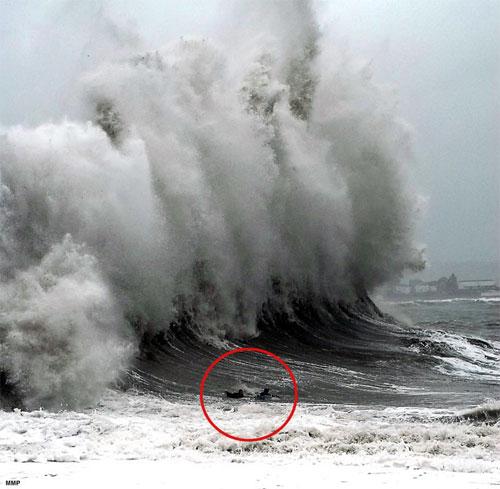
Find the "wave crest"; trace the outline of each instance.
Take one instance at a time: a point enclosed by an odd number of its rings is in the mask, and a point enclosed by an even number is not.
[[[414,200],[405,182],[405,167],[409,159],[409,134],[385,94],[371,79],[366,67],[360,68],[322,40],[310,2],[254,2],[245,4],[235,17],[247,11],[266,22],[249,22],[241,32],[226,26],[231,42],[224,47],[216,41],[182,39],[153,52],[130,51],[124,59],[109,61],[80,77],[81,102],[74,121],[6,128],[0,143],[1,224],[0,269],[6,311],[1,324],[7,336],[1,345],[12,354],[5,367],[22,385],[41,386],[32,403],[44,403],[50,396],[72,403],[75,395],[72,385],[101,384],[112,378],[123,358],[121,348],[101,380],[84,367],[92,362],[101,365],[108,356],[99,354],[101,343],[114,349],[116,332],[128,330],[123,315],[133,319],[140,332],[166,330],[183,315],[189,314],[206,335],[244,337],[257,334],[258,316],[276,284],[299,295],[353,303],[379,284],[423,263],[412,242]],[[69,267],[64,275],[50,270],[54,255],[69,247]],[[38,343],[46,334],[57,340],[48,353]],[[44,378],[25,373],[24,365],[36,362]],[[38,332],[27,336],[19,306]],[[61,311],[48,314],[40,305],[57,300]],[[39,282],[50,272],[56,284],[45,290]],[[76,294],[64,293],[62,283],[84,288]],[[17,302],[27,281],[32,283],[21,307]],[[95,259],[81,257],[77,249],[82,244]],[[34,340],[36,353],[28,360],[29,343]],[[62,373],[50,380],[57,364]],[[69,232],[75,245],[63,239]],[[89,337],[96,343],[97,361]]]

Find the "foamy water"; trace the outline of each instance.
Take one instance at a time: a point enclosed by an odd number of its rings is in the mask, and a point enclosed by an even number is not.
[[[415,408],[394,408],[329,405],[300,403],[293,419],[281,433],[264,442],[242,443],[223,437],[206,422],[196,399],[167,399],[135,392],[107,391],[99,407],[78,412],[69,411],[53,412],[44,411],[0,413],[0,462],[77,462],[89,460],[161,460],[173,457],[196,461],[236,460],[250,462],[281,455],[288,458],[318,460],[325,458],[336,464],[369,464],[387,462],[396,466],[402,464],[409,468],[426,468],[467,472],[494,472],[499,469],[500,447],[500,424],[444,422],[444,418],[457,414],[456,410],[446,410]],[[219,422],[235,434],[257,436],[273,428],[275,420],[290,410],[290,404],[247,402],[232,402],[220,400],[209,401]]]

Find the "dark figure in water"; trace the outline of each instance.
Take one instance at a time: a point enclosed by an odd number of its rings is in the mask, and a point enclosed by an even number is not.
[[[244,396],[243,390],[241,389],[237,392],[233,393],[226,391],[226,394],[228,398],[237,398],[235,399],[243,398]]]
[[[257,400],[270,400],[272,396],[269,391],[269,388],[265,388],[261,393],[256,396]]]

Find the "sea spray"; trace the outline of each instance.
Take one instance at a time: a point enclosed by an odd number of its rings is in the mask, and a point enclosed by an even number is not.
[[[366,68],[361,69],[322,41],[310,2],[244,2],[222,34],[211,39],[180,39],[151,52],[131,51],[126,57],[113,58],[81,76],[75,88],[80,95],[79,113],[72,118],[31,127],[5,127],[0,142],[0,269],[2,290],[0,324],[2,367],[32,405],[62,402],[79,406],[95,398],[130,356],[130,322],[141,330],[164,330],[186,313],[202,335],[245,337],[257,334],[256,318],[275,287],[333,300],[352,301],[408,268],[421,267],[421,256],[412,244],[414,197],[405,180],[405,166],[409,158],[409,134],[383,91],[372,82]],[[54,254],[65,248],[74,258],[62,274],[51,269]],[[55,285],[43,289],[44,276],[54,277]],[[59,282],[74,284],[75,291],[69,294]],[[38,303],[52,303],[50,314]],[[246,16],[248,22],[238,28],[238,20]],[[44,348],[35,347],[43,337]]]
[[[41,406],[60,408],[90,405],[97,400],[96,395],[119,375],[121,369],[125,369],[132,351],[130,338],[126,338],[123,315],[110,290],[97,269],[97,262],[92,256],[85,253],[81,245],[76,245],[68,235],[42,258],[40,264],[15,273],[13,277],[0,283],[0,369],[9,373],[7,382],[16,385],[17,395],[23,395],[23,405],[27,408],[37,408]]]

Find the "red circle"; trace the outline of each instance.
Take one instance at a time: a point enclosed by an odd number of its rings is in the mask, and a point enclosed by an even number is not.
[[[297,406],[298,400],[298,386],[294,374],[287,364],[278,356],[266,350],[259,348],[250,348],[239,348],[228,351],[217,358],[206,370],[200,385],[200,404],[204,415],[208,422],[221,434],[231,439],[244,442],[251,442],[262,441],[275,435],[281,431],[290,421],[293,416]],[[289,375],[292,381],[294,389],[294,400],[292,408],[287,418],[278,428],[266,435],[254,438],[244,438],[233,435],[224,431],[216,425],[210,417],[205,407],[203,396],[205,383],[210,373],[217,364],[225,358],[236,353],[245,352],[245,351],[262,353],[271,357],[281,364],[285,369]]]

